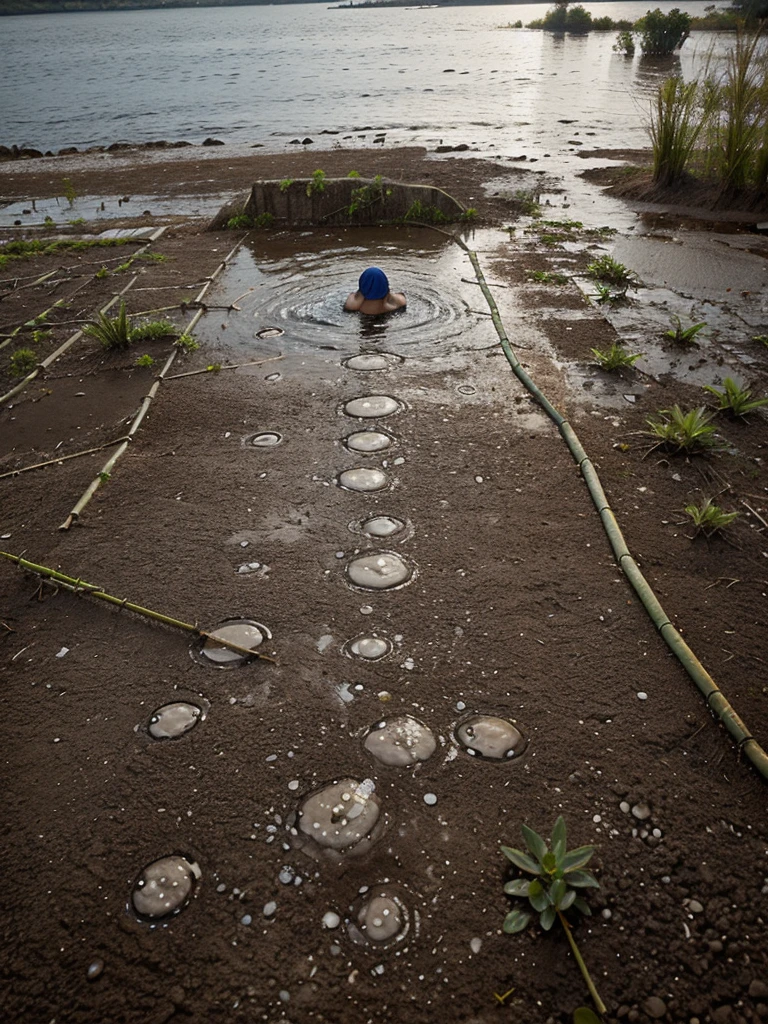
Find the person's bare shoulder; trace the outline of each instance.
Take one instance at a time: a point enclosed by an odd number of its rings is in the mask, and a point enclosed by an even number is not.
[[[406,297],[404,293],[390,293],[388,300],[392,308],[402,308],[406,306],[407,302]]]
[[[359,311],[364,300],[361,292],[357,291],[349,294],[344,304],[344,309],[347,311]]]

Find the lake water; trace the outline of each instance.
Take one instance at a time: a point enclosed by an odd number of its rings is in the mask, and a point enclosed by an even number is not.
[[[564,148],[576,133],[588,148],[647,145],[643,124],[648,98],[659,81],[676,68],[688,76],[711,38],[706,34],[687,40],[679,59],[626,58],[611,51],[615,33],[559,38],[547,33],[499,29],[510,22],[542,17],[549,4],[428,9],[330,10],[321,4],[46,15],[0,18],[4,73],[0,82],[0,142],[48,149],[161,139],[199,142],[211,135],[231,144],[261,144],[278,152],[297,138],[312,137],[316,148],[371,143],[376,132],[386,133],[386,144],[469,144],[498,154],[539,154]],[[657,4],[645,2],[584,4],[594,15],[635,19]],[[703,13],[705,2],[660,3],[665,12],[678,5],[693,14]]]

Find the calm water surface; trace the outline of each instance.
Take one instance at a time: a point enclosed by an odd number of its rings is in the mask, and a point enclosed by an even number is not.
[[[0,141],[46,149],[159,139],[201,141],[207,136],[245,145],[259,143],[278,151],[296,138],[313,137],[315,147],[372,143],[376,132],[386,132],[386,144],[470,144],[498,154],[541,156],[576,137],[589,148],[646,145],[642,123],[651,90],[674,68],[689,76],[710,36],[688,39],[679,59],[628,59],[611,51],[615,33],[559,38],[540,32],[499,29],[517,18],[525,23],[546,13],[549,4],[432,9],[330,10],[320,4],[25,16],[0,19],[4,67],[14,69],[0,80]],[[634,19],[656,3],[640,2],[585,4],[595,14]],[[660,3],[665,11],[677,5],[694,14],[703,12],[705,2]]]

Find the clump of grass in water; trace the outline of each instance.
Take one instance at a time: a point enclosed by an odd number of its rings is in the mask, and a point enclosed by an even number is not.
[[[14,351],[10,357],[9,370],[10,376],[14,378],[23,377],[30,373],[37,367],[38,363],[37,355],[32,349],[26,348],[21,348]]]
[[[604,254],[591,262],[586,269],[587,276],[600,281],[606,281],[613,285],[621,287],[626,291],[627,287],[637,287],[637,278],[633,271],[629,270],[624,264],[616,260],[608,254]]]
[[[701,322],[693,324],[684,329],[679,316],[673,315],[673,327],[664,332],[664,336],[670,339],[677,344],[696,344],[695,340],[696,336],[701,330],[707,326],[706,322]]]
[[[614,342],[606,352],[593,347],[591,351],[602,369],[611,372],[627,367],[631,368],[634,364],[645,353],[640,353],[630,354],[619,342]]]
[[[684,83],[680,77],[669,78],[659,87],[655,103],[651,110],[651,117],[649,129],[653,152],[653,181],[664,187],[668,187],[681,178],[693,152],[705,122],[704,115],[697,106],[698,92],[698,82]]]
[[[768,404],[768,398],[752,398],[752,391],[748,389],[743,389],[731,378],[724,378],[722,389],[712,385],[705,385],[704,389],[719,399],[718,411],[726,412],[732,416],[745,416]]]
[[[532,881],[520,877],[503,885],[506,895],[528,899],[531,909],[539,915],[539,922],[544,931],[549,931],[557,919],[562,924],[572,951],[598,1012],[603,1015],[607,1010],[598,993],[572,934],[572,927],[565,915],[570,908],[591,916],[591,910],[579,891],[588,888],[600,888],[592,873],[583,870],[594,853],[594,846],[583,846],[567,852],[565,822],[561,815],[553,826],[550,849],[540,835],[523,824],[522,831],[528,853],[502,845],[501,851],[517,868],[534,877]],[[506,916],[503,926],[504,933],[513,934],[525,929],[534,916],[531,912],[513,909]]]
[[[522,213],[533,218],[539,218],[541,215],[540,194],[531,190],[518,189],[514,194],[514,199],[521,208]]]
[[[697,532],[701,532],[708,536],[725,529],[733,523],[739,516],[740,512],[727,512],[713,503],[712,499],[708,499],[700,505],[690,504],[685,507],[684,511],[690,518],[696,528]]]
[[[658,411],[659,419],[650,418],[646,421],[651,429],[647,433],[660,445],[679,453],[696,454],[714,450],[721,446],[716,434],[716,429],[711,422],[714,414],[706,410],[703,406],[684,412],[677,404],[670,409]]]

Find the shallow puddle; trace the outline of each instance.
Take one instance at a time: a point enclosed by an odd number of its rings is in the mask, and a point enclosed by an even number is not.
[[[387,948],[403,940],[409,931],[410,923],[408,909],[399,891],[389,884],[375,885],[364,894],[354,907],[348,925],[348,933],[353,942],[359,945]]]
[[[151,716],[148,727],[148,732],[153,738],[158,740],[179,738],[193,728],[197,723],[205,717],[201,708],[192,704],[184,702],[178,702],[164,705],[156,710]]]
[[[404,715],[392,719],[381,721],[371,728],[364,740],[364,747],[382,764],[401,767],[427,760],[434,752],[437,744],[434,735],[430,729],[411,716]]]
[[[512,722],[499,717],[487,715],[471,715],[456,726],[455,735],[461,746],[468,754],[490,760],[504,761],[522,753],[526,745],[526,741],[523,735]]]
[[[344,651],[348,656],[359,657],[371,661],[379,660],[391,652],[392,648],[391,642],[383,638],[373,635],[367,635],[348,642],[344,647]]]
[[[355,452],[364,454],[373,453],[387,449],[392,445],[393,439],[390,435],[379,431],[359,431],[347,436],[343,441],[348,450]]]
[[[345,415],[355,418],[376,418],[390,415],[401,410],[401,403],[393,397],[384,395],[370,395],[347,401],[343,407]]]
[[[403,585],[412,578],[412,570],[402,557],[392,552],[382,552],[360,557],[350,562],[347,567],[347,574],[351,583],[360,588],[377,590],[394,588]]]
[[[268,326],[256,332],[255,337],[262,339],[276,337],[284,334],[284,330],[278,327]]]
[[[375,353],[362,353],[351,357],[343,361],[343,365],[352,370],[365,371],[378,371],[388,369],[397,364],[403,362],[402,358],[391,353],[381,352]]]
[[[384,538],[392,536],[400,532],[405,529],[405,523],[397,518],[386,516],[374,516],[364,521],[360,526],[362,532],[371,537]]]
[[[274,447],[280,444],[283,439],[281,433],[274,431],[264,431],[249,436],[244,440],[245,445],[260,448],[265,448]]]
[[[250,660],[248,654],[235,650],[218,641],[225,641],[242,648],[246,651],[255,651],[261,644],[265,637],[272,638],[269,630],[261,624],[249,619],[228,619],[212,630],[201,646],[193,647],[197,660],[220,667],[232,667],[244,664]]]
[[[298,823],[300,831],[322,847],[338,850],[343,850],[355,845],[371,833],[379,818],[381,803],[374,791],[375,786],[372,780],[366,779],[360,782],[350,777],[323,787],[308,796],[300,806]]]
[[[196,881],[202,877],[198,864],[180,855],[171,855],[152,862],[143,869],[136,882],[131,898],[134,909],[140,917],[151,920],[156,920],[177,914],[186,906],[191,897]]]
[[[381,490],[388,486],[389,480],[386,473],[379,469],[359,467],[341,472],[337,478],[340,486],[345,489],[363,492],[369,492]]]

